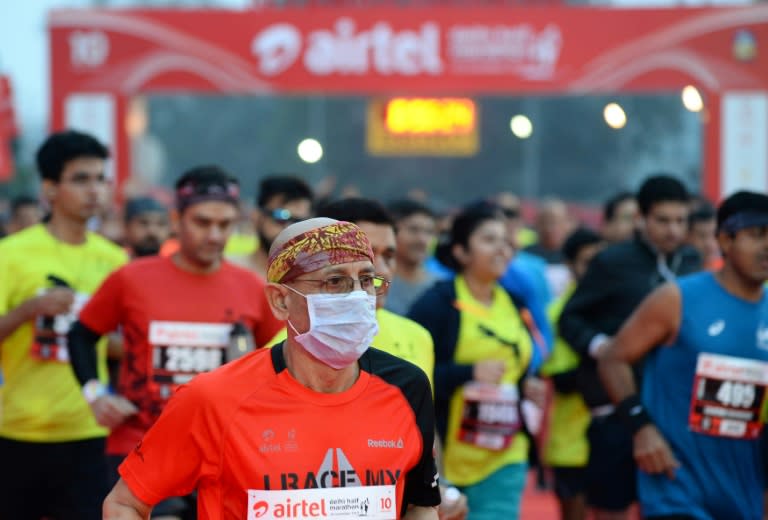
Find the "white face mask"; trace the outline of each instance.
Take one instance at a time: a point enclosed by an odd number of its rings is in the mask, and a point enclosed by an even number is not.
[[[305,297],[307,302],[310,325],[308,332],[300,334],[288,320],[288,324],[296,334],[295,339],[316,359],[336,369],[341,369],[358,360],[369,347],[372,340],[378,332],[378,326],[376,318],[376,296],[370,295],[363,291],[353,291],[347,294],[315,294],[305,295],[290,287],[286,286],[293,291]]]

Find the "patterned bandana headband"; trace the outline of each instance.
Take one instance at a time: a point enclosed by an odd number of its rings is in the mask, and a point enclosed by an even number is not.
[[[369,242],[365,234],[355,224],[341,221],[329,225],[309,230],[292,238],[270,256],[268,264],[267,281],[276,283],[288,281],[306,273],[315,271],[327,265],[333,265],[363,260],[367,259],[373,262],[373,253]]]
[[[195,183],[193,180],[182,185],[176,192],[176,205],[178,210],[182,212],[188,207],[195,204],[208,201],[218,201],[227,202],[239,207],[239,200],[240,190],[238,184],[232,181],[227,181],[226,184],[205,182]]]

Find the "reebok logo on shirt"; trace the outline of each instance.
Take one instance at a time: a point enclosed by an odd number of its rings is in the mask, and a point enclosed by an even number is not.
[[[401,438],[396,441],[394,440],[381,440],[367,439],[367,446],[370,448],[381,448],[400,449],[404,449],[404,443]]]

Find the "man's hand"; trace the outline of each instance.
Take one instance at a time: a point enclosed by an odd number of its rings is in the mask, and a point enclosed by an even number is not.
[[[675,458],[668,444],[656,427],[652,424],[648,424],[637,431],[634,436],[634,449],[633,454],[639,468],[645,472],[651,474],[665,473],[670,479],[674,479],[676,469],[681,465]]]
[[[486,360],[475,363],[473,369],[473,379],[476,381],[491,384],[498,384],[503,376],[506,369],[506,362],[499,360]]]
[[[69,312],[74,302],[74,293],[71,289],[62,287],[57,287],[46,290],[43,294],[30,299],[30,310],[33,315],[55,316],[56,315],[65,314]]]
[[[468,507],[467,498],[464,494],[459,492],[456,488],[447,488],[440,486],[441,498],[441,503],[438,508],[438,515],[440,520],[465,520],[469,511]]]
[[[406,514],[403,516],[403,520],[438,520],[437,507],[426,507],[409,505],[407,509]]]
[[[144,503],[136,497],[121,478],[106,498],[103,504],[103,520],[144,520],[149,519],[152,506]]]
[[[129,417],[137,413],[138,409],[135,405],[122,396],[108,395],[104,395],[93,401],[90,406],[95,417],[98,423],[106,428],[113,429],[122,423]]]
[[[48,290],[43,294],[26,300],[8,312],[0,316],[0,342],[4,341],[7,337],[23,324],[32,320],[39,315],[55,316],[69,311],[74,301],[74,294],[69,288],[56,287]]]

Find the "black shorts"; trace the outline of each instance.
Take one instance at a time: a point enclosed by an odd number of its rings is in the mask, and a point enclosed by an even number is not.
[[[764,426],[761,433],[761,441],[762,461],[764,470],[766,475],[768,475],[768,426]],[[765,480],[764,488],[768,491],[768,477]]]
[[[562,500],[566,500],[585,493],[586,489],[586,467],[552,467],[554,478],[554,490],[557,497]]]
[[[623,511],[637,500],[637,469],[633,454],[633,439],[626,427],[613,415],[605,417],[593,418],[587,432],[590,449],[590,454],[587,469],[587,501],[590,506],[607,511]]]
[[[196,519],[196,493],[181,497],[170,497],[156,504],[152,509],[151,518],[162,516],[175,516],[184,519]],[[110,487],[114,487],[120,477],[118,471],[119,466],[124,459],[124,456],[112,455],[107,455],[107,461],[109,469],[109,483]]]
[[[108,491],[106,459],[104,455],[105,443],[103,438],[67,442],[49,443],[26,442],[0,438],[0,519],[27,520],[39,520],[42,516],[54,520],[102,520],[102,503]]]

